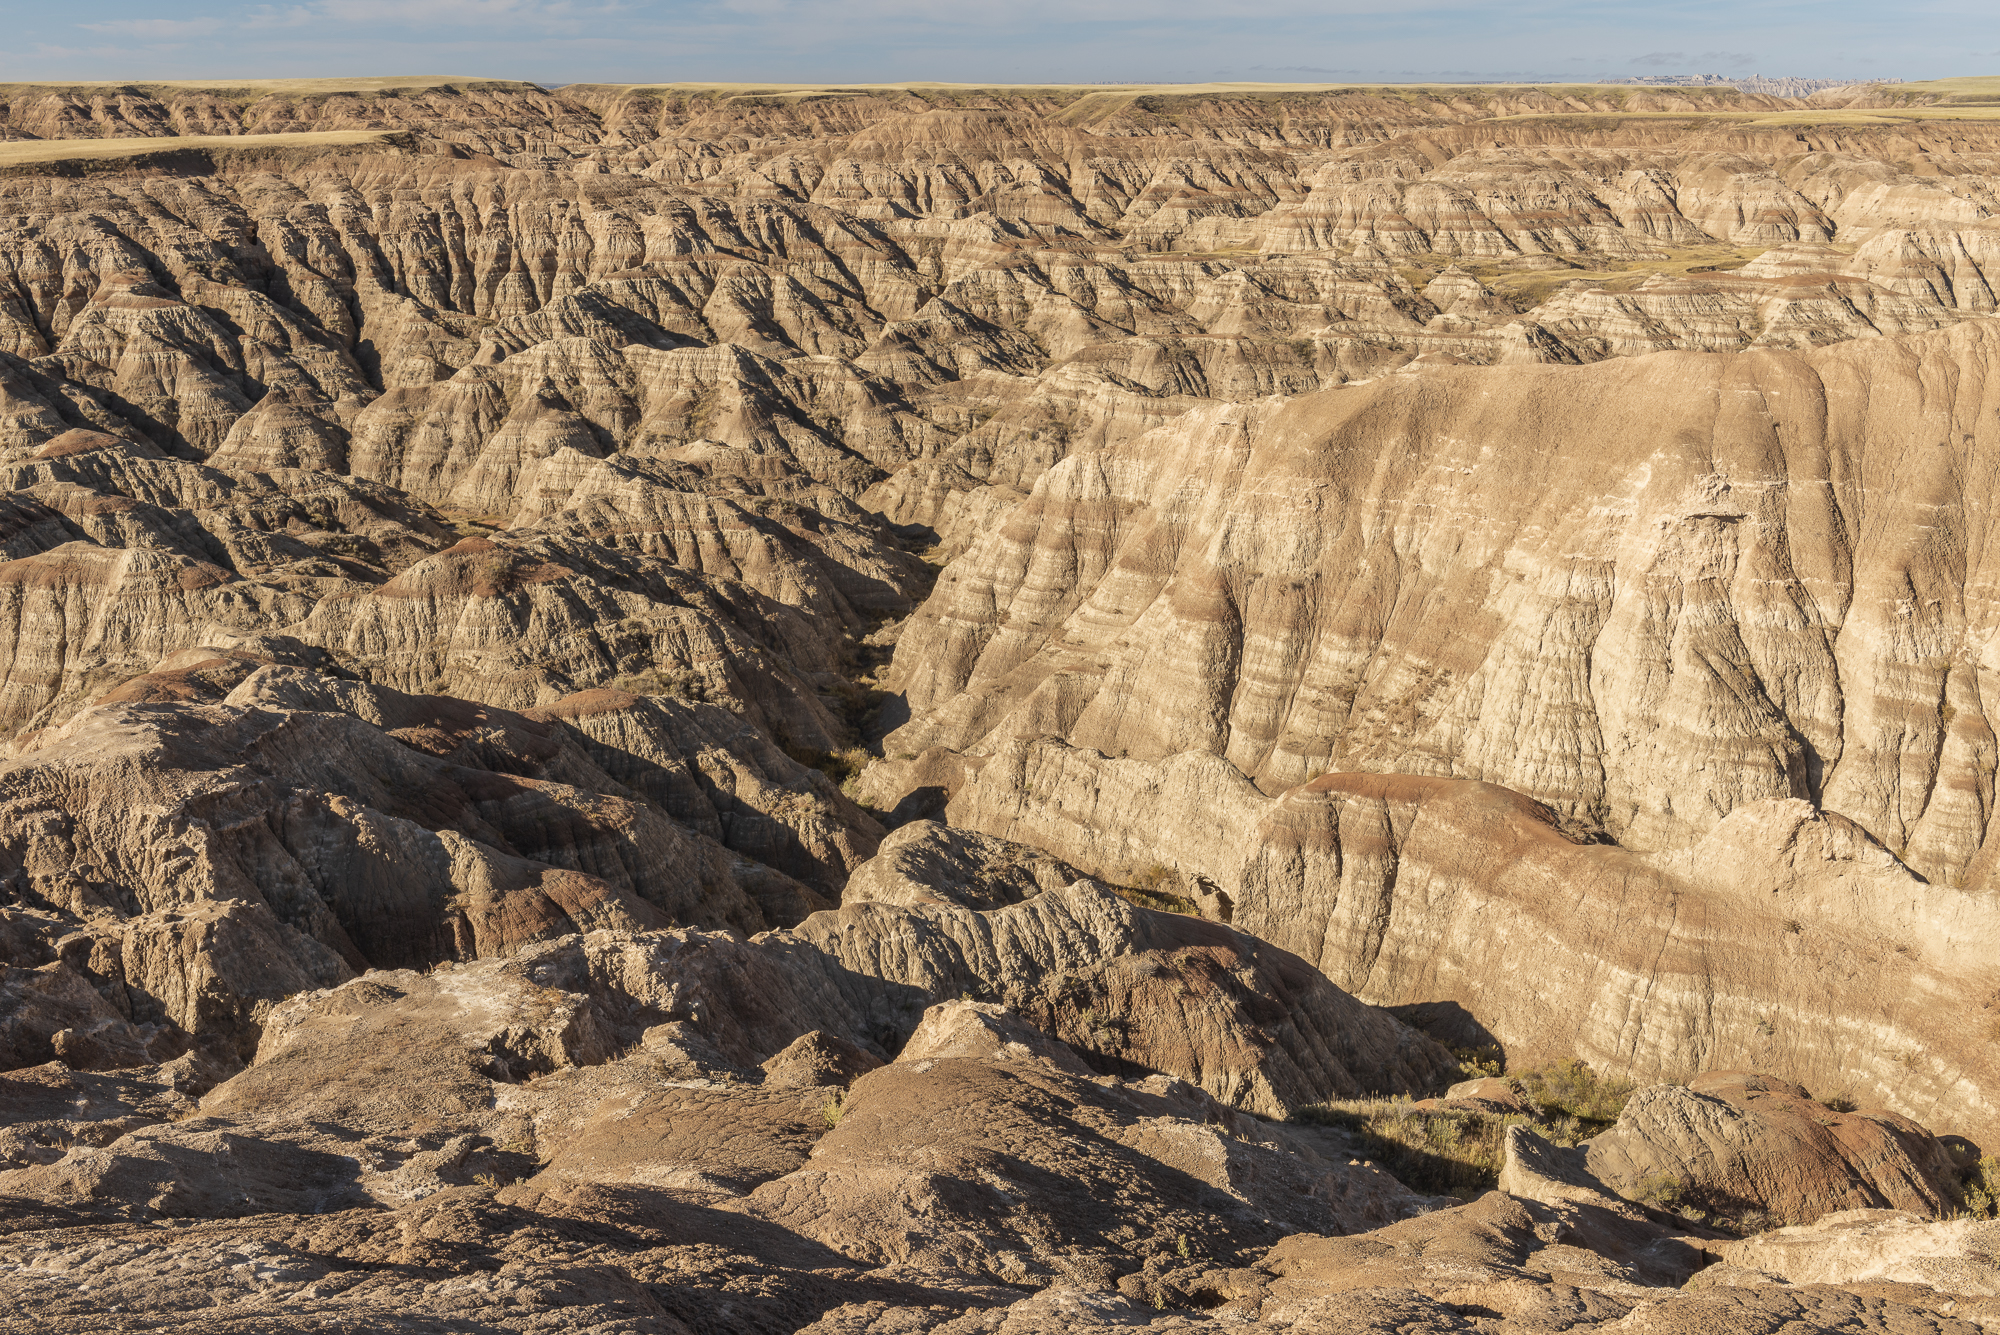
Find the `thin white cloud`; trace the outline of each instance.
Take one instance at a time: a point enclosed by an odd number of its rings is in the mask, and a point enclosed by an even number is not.
[[[617,0],[603,0],[599,3],[576,3],[571,0],[318,0],[297,10],[315,19],[342,24],[435,28],[507,29],[528,26],[569,26],[581,21],[598,21],[624,8]]]
[[[1472,13],[1492,9],[1490,0],[1048,0],[1013,0],[1008,4],[970,5],[960,0],[719,0],[718,10],[759,19],[782,17],[785,21],[833,31],[852,30],[856,25],[890,23],[1027,30],[1079,23],[1098,23],[1145,26],[1188,22],[1261,24],[1296,18],[1391,16],[1404,19]]]
[[[170,42],[213,33],[223,27],[222,21],[212,16],[190,19],[133,19],[109,20],[75,25],[84,30],[116,38],[124,38],[141,42]]]
[[[317,16],[304,7],[295,6],[289,9],[279,10],[264,7],[251,11],[242,17],[239,24],[242,28],[260,30],[294,28],[307,26],[319,20]]]

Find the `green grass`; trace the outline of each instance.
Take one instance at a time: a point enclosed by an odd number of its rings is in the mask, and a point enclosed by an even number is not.
[[[56,161],[111,160],[190,150],[228,151],[392,145],[400,132],[376,131],[332,131],[241,135],[174,136],[106,139],[59,139],[0,142],[0,168]]]
[[[1106,888],[1116,895],[1137,907],[1157,911],[1193,916],[1199,916],[1199,909],[1194,900],[1168,892],[1106,883]]]
[[[873,758],[866,748],[855,746],[833,751],[825,751],[803,746],[785,746],[786,752],[793,760],[806,767],[819,770],[840,785],[859,776]]]
[[[1601,1129],[1616,1121],[1637,1086],[1633,1081],[1601,1077],[1586,1063],[1576,1058],[1511,1073],[1524,1086],[1530,1099],[1546,1112],[1554,1112]]]
[[[1961,1204],[1966,1212],[1976,1218],[2000,1218],[2000,1157],[1985,1155],[1965,1173],[1961,1186]]]
[[[484,537],[506,530],[509,514],[496,512],[480,513],[439,507],[434,511],[438,520],[462,537]]]
[[[1416,1191],[1470,1200],[1495,1187],[1504,1162],[1507,1133],[1512,1126],[1526,1125],[1559,1145],[1574,1145],[1610,1127],[1637,1086],[1633,1082],[1599,1076],[1587,1063],[1573,1059],[1510,1073],[1540,1112],[1538,1116],[1418,1109],[1411,1100],[1375,1098],[1331,1101],[1299,1110],[1294,1120],[1346,1131],[1351,1153],[1371,1161]],[[1490,1063],[1475,1059],[1471,1074],[1494,1074]]]
[[[1293,1120],[1340,1129],[1346,1133],[1350,1153],[1375,1164],[1415,1191],[1469,1201],[1496,1187],[1509,1127],[1525,1124],[1563,1144],[1572,1144],[1590,1133],[1576,1133],[1570,1126],[1551,1126],[1527,1115],[1417,1110],[1409,1100],[1364,1099],[1332,1101],[1300,1110]]]
[[[707,679],[697,672],[663,663],[650,669],[616,675],[605,684],[608,688],[639,696],[659,696],[692,703],[721,703],[713,699]]]
[[[1766,252],[1767,247],[1704,246],[1659,248],[1658,258],[1611,259],[1593,254],[1566,257],[1591,267],[1541,270],[1514,269],[1497,260],[1439,254],[1400,256],[1394,262],[1398,275],[1419,290],[1453,264],[1523,311],[1544,303],[1567,283],[1582,282],[1614,292],[1629,291],[1656,275],[1675,278],[1734,272]]]
[[[1104,877],[1102,883],[1117,896],[1138,907],[1151,910],[1194,916],[1200,915],[1195,899],[1177,893],[1178,878],[1162,864],[1155,863],[1145,868],[1128,870],[1124,874]]]

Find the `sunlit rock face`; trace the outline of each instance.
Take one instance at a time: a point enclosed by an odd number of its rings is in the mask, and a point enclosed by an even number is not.
[[[1983,120],[1879,123],[1918,93],[1836,89],[1807,104],[1716,89],[1201,92],[886,89],[786,94],[422,79],[219,87],[14,87],[0,103],[0,1231],[0,1297],[60,1331],[202,1313],[214,1327],[772,1332],[1351,1331],[1826,1330],[1975,1335],[1996,1313],[1986,1154],[2000,1138],[1992,675],[2000,135]],[[1536,1102],[1524,1071],[1592,1088],[1590,1110]]]

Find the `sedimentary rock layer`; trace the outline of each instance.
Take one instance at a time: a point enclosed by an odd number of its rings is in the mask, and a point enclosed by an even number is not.
[[[1998,1188],[1978,1149],[2000,1136],[1991,587],[2000,139],[1988,122],[1869,123],[1735,90],[675,89],[414,80],[0,89],[0,629],[0,1302],[54,1330],[157,1326],[989,1335],[1046,1331],[1843,1332],[1976,1335],[1998,1292],[1983,1213]],[[1425,1099],[1500,1059],[1595,1091],[1568,1112],[1498,1078]]]

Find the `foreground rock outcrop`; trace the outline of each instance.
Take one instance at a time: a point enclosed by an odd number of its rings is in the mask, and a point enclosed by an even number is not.
[[[1795,1086],[1752,1074],[1711,1072],[1682,1087],[1660,1086],[1635,1094],[1612,1129],[1589,1142],[1587,1169],[1622,1195],[1691,1204],[1714,1217],[1806,1224],[1849,1209],[1893,1209],[1930,1217],[1950,1212],[1957,1206],[1959,1173],[1945,1148],[1921,1126],[1882,1111],[1839,1114]]]
[[[887,1065],[859,1061],[803,1085],[730,1064],[679,1021],[652,1028],[627,1055],[599,1060],[621,1032],[602,992],[566,995],[605,1016],[593,1032],[517,971],[512,996],[545,1009],[498,1015],[507,965],[433,975],[370,975],[359,1009],[403,1025],[402,1075],[426,1071],[475,1009],[549,1065],[504,1090],[514,1124],[420,1148],[461,1105],[381,1103],[370,1135],[337,1156],[295,1143],[337,1106],[311,1084],[283,1078],[286,1053],[329,1055],[332,1045],[297,1043],[324,1005],[297,1010],[259,1066],[212,1092],[194,1117],[130,1132],[112,1125],[42,1168],[0,1174],[0,1190],[78,1184],[62,1205],[9,1198],[1,1242],[10,1294],[37,1304],[54,1328],[84,1330],[119,1311],[174,1309],[217,1329],[305,1328],[331,1320],[419,1330],[442,1319],[504,1329],[730,1330],[1214,1329],[1322,1332],[1412,1322],[1447,1330],[1685,1329],[1860,1329],[1973,1335],[1993,1312],[1977,1227],[1860,1210],[1738,1244],[1657,1218],[1602,1190],[1517,1128],[1500,1190],[1466,1203],[1415,1197],[1375,1167],[1340,1161],[1337,1140],[1229,1111],[1177,1081],[1093,1077],[1057,1043],[995,1008],[949,1003],[925,1018],[918,1051]],[[122,1108],[110,1087],[77,1090],[97,1113],[158,1114],[128,1078]],[[803,1048],[838,1054],[839,1041],[811,1034]]]

